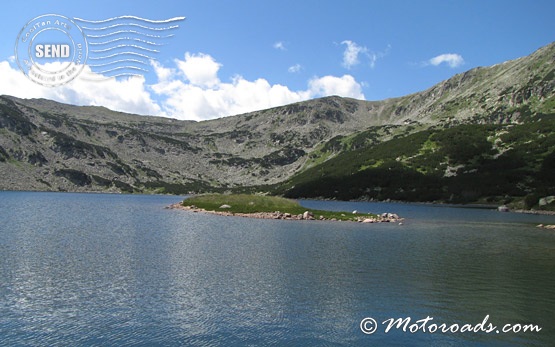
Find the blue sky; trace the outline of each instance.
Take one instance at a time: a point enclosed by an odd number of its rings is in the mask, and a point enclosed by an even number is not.
[[[487,66],[524,56],[555,40],[555,1],[483,1],[357,1],[351,0],[211,1],[198,1],[78,1],[12,1],[3,5],[0,23],[2,37],[0,48],[0,94],[11,94],[20,97],[43,97],[80,105],[100,105],[123,111],[199,120],[231,115],[332,94],[336,94],[370,100],[378,100],[400,96],[423,90],[456,74],[478,66]],[[143,78],[121,79],[91,85],[77,80],[60,87],[46,87],[30,85],[13,60],[16,37],[24,25],[33,18],[45,14],[55,14],[93,20],[100,20],[123,15],[130,15],[157,20],[185,16],[174,36],[162,48]]]

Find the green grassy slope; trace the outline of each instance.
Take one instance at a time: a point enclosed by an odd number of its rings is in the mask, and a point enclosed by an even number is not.
[[[526,124],[467,124],[444,128],[431,128],[374,145],[369,141],[369,145],[353,150],[348,150],[295,176],[277,188],[275,192],[290,197],[316,197],[335,198],[345,200],[362,198],[383,200],[388,199],[411,201],[440,201],[458,203],[480,202],[485,203],[512,203],[516,206],[530,208],[537,204],[539,197],[555,194],[555,114],[534,116]]]

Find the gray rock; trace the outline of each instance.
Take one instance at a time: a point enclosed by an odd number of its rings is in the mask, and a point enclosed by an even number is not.
[[[550,204],[555,201],[555,196],[549,196],[539,199],[539,206],[545,206]]]

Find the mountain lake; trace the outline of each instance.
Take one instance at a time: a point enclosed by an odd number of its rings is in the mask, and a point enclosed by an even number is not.
[[[23,192],[0,192],[0,346],[9,346],[445,346],[458,345],[487,346],[549,346],[555,341],[555,231],[536,227],[540,224],[555,224],[555,217],[501,212],[494,210],[418,204],[316,201],[300,201],[303,206],[320,209],[398,214],[406,219],[402,223],[367,224],[351,222],[266,220],[220,216],[164,208],[184,198],[176,196]]]

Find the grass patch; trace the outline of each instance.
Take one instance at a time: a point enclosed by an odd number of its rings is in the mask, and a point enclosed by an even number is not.
[[[194,206],[209,211],[241,213],[274,212],[279,211],[282,213],[289,213],[293,215],[303,214],[306,210],[312,213],[317,220],[321,215],[326,219],[334,219],[348,221],[355,220],[359,217],[376,217],[376,214],[365,214],[359,213],[330,211],[310,209],[302,206],[295,200],[280,197],[243,194],[233,194],[229,195],[219,194],[208,194],[195,196],[186,199],[181,203],[185,206]],[[224,205],[228,205],[231,208],[220,208]]]

